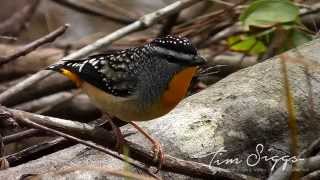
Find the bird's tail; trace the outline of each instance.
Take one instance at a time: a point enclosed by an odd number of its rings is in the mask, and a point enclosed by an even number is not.
[[[67,65],[68,62],[66,61],[58,61],[60,62],[51,65],[46,68],[46,70],[52,70],[60,73],[67,77],[71,80],[79,87],[81,86],[82,82],[80,79],[78,74],[69,67]]]
[[[62,70],[65,66],[66,61],[58,61],[60,62],[51,65],[46,68],[45,70],[51,70],[59,72],[62,72]]]

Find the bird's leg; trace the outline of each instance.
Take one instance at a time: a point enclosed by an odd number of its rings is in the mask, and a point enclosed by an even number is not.
[[[152,137],[145,131],[135,123],[131,121],[129,123],[145,136],[146,138],[150,140],[153,145],[154,157],[154,161],[158,160],[159,162],[157,169],[156,173],[157,172],[160,170],[164,160],[164,155],[163,150],[160,143]]]
[[[110,116],[110,115],[105,113],[103,116],[103,118],[104,118],[108,121],[111,126],[113,132],[116,136],[116,142],[115,149],[117,149],[119,153],[121,153],[122,155],[123,149],[123,145],[125,142],[123,134],[121,132],[119,127],[115,125]]]

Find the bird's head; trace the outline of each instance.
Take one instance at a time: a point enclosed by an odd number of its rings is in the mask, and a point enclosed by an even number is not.
[[[167,35],[167,36],[154,39],[154,40],[149,43],[150,46],[153,47],[154,51],[161,56],[167,57],[165,59],[172,63],[175,63],[180,64],[186,66],[195,66],[204,64],[207,62],[200,56],[199,56],[196,49],[188,39],[183,37]]]

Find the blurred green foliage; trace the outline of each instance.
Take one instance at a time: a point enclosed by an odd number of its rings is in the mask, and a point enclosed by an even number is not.
[[[299,14],[299,8],[295,4],[288,0],[255,0],[250,3],[248,7],[244,10],[240,16],[240,21],[246,31],[246,33],[240,35],[232,36],[228,38],[228,44],[231,50],[236,51],[240,51],[248,54],[255,55],[261,55],[267,51],[267,47],[270,45],[271,41],[275,36],[277,31],[281,29],[285,31],[286,36],[285,40],[279,49],[278,53],[282,52],[302,44],[312,39],[312,36],[305,31],[301,30],[306,28],[301,24]]]

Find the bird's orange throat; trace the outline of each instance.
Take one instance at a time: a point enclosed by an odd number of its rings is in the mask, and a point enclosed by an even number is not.
[[[191,81],[197,69],[196,67],[191,67],[183,70],[174,75],[174,76],[170,82],[168,88],[165,92],[163,96],[161,98],[161,102],[164,107],[169,111],[177,105],[185,96],[189,87]]]
[[[61,70],[61,74],[62,74],[74,82],[77,86],[77,87],[81,87],[82,82],[77,74],[74,73],[66,69],[62,68],[63,69],[59,69]]]

